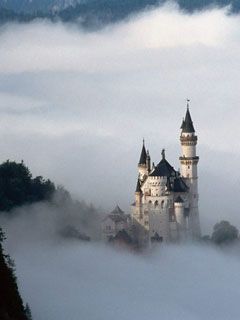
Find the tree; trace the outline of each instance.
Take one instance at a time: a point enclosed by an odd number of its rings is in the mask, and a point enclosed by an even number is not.
[[[228,221],[222,221],[216,224],[215,224],[213,228],[212,239],[213,242],[219,245],[222,244],[227,244],[232,242],[238,238],[238,233],[239,233],[237,228],[229,223]]]
[[[25,312],[27,319],[28,320],[32,320],[32,317],[31,310],[28,303],[27,303],[25,308]]]
[[[30,204],[39,201],[50,200],[55,191],[55,187],[53,183],[49,180],[45,180],[40,176],[33,178],[31,173],[27,166],[23,162],[17,163],[13,161],[8,160],[0,165],[0,211],[9,211],[14,208],[26,204]]]
[[[0,285],[0,320],[28,320],[25,311],[21,297],[18,290],[17,282],[14,270],[13,263],[9,256],[5,254],[3,250],[2,242],[5,237],[0,227],[0,280],[1,278]]]

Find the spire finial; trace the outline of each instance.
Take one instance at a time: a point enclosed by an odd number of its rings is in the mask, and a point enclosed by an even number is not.
[[[162,149],[161,156],[162,154],[162,159],[165,159],[165,149]]]
[[[145,139],[143,137],[143,145],[145,145]]]
[[[191,99],[187,98],[187,108],[189,111],[189,104],[190,100]]]

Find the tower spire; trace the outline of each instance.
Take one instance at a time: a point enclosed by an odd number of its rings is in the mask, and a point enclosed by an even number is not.
[[[181,128],[183,133],[194,133],[195,131],[189,109],[189,104],[190,100],[188,98],[187,100],[187,108],[186,112],[185,119],[184,118],[181,126]]]
[[[146,163],[147,158],[147,154],[145,146],[145,141],[143,138],[143,144],[141,153],[139,161],[139,165],[145,165]]]
[[[136,193],[140,192],[141,194],[141,186],[139,178],[138,177],[136,188],[136,192],[135,190]]]
[[[165,157],[165,149],[162,149],[161,156],[162,154],[162,158],[164,161]]]

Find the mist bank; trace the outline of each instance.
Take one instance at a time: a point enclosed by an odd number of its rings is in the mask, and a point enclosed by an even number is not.
[[[10,216],[0,215],[0,224],[7,235],[7,239],[4,244],[5,249],[15,261],[20,292],[24,302],[28,301],[34,320],[46,320],[84,319],[101,320],[138,318],[151,320],[159,317],[170,320],[179,319],[188,320],[237,319],[239,311],[238,306],[238,298],[240,291],[240,278],[239,274],[240,260],[240,245],[236,243],[230,246],[222,247],[217,247],[208,243],[189,243],[174,245],[159,244],[149,249],[138,253],[119,247],[115,247],[94,241],[89,242],[61,237],[59,231],[67,222],[78,228],[84,227],[81,211],[73,212],[65,204],[60,211],[45,202],[19,208]]]
[[[30,242],[22,247],[18,246],[10,251],[16,263],[21,291],[24,298],[30,304],[34,319],[39,320],[47,319],[51,320],[76,319],[82,318],[96,320],[124,319],[135,318],[152,320],[160,317],[168,320],[179,319],[188,320],[197,319],[223,319],[237,319],[239,314],[238,301],[240,283],[239,270],[240,262],[239,255],[227,254],[208,247],[202,247],[193,245],[177,246],[165,246],[145,256],[136,256],[121,252],[117,252],[105,247],[87,244],[71,243],[63,243],[47,245],[44,241],[33,246]]]

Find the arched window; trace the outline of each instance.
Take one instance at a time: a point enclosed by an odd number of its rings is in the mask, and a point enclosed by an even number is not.
[[[158,206],[158,202],[157,199],[154,203],[154,206],[157,207]]]
[[[163,208],[164,204],[164,200],[162,200],[161,203],[161,208]]]

